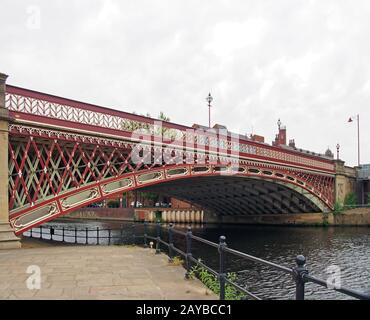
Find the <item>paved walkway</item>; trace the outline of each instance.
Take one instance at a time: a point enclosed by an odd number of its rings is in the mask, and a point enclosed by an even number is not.
[[[0,299],[139,299],[166,299],[181,300],[194,299],[198,300],[207,299],[218,299],[215,295],[208,290],[197,280],[184,280],[184,267],[169,265],[166,255],[155,255],[154,250],[137,247],[109,246],[48,246],[36,247],[28,244],[22,249],[0,251]],[[40,267],[41,273],[41,290],[31,290],[27,288],[27,279],[32,275],[27,273],[27,269],[31,264]]]

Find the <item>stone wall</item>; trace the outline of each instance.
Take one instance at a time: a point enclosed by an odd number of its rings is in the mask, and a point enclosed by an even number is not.
[[[334,222],[332,222],[336,225],[346,225],[361,226],[366,225],[370,227],[370,208],[355,208],[357,209],[347,210],[341,214],[335,215],[334,218]]]
[[[76,219],[99,220],[113,220],[130,221],[134,221],[134,208],[83,208],[74,212],[61,216],[60,218]]]
[[[208,212],[205,215],[205,223],[243,224],[268,225],[285,225],[308,226],[330,225],[333,226],[370,226],[370,208],[357,208],[359,209],[348,210],[339,214],[327,213],[315,213],[293,214],[267,215],[234,216],[228,216],[218,217]]]
[[[335,183],[335,198],[337,202],[344,203],[345,198],[349,193],[356,192],[356,169],[351,167],[345,166],[344,161],[336,160],[335,163],[336,176]]]

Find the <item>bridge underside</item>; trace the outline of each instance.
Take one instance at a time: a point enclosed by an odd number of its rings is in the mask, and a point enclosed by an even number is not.
[[[320,212],[320,208],[314,203],[313,199],[307,197],[308,193],[301,190],[294,190],[284,185],[275,182],[251,178],[241,177],[213,176],[215,177],[202,177],[166,182],[139,190],[144,191],[158,193],[184,200],[200,206],[222,216],[229,215],[250,215],[273,214],[286,214],[297,213]]]

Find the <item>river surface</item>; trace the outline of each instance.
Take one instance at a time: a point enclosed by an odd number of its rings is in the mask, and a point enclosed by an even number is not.
[[[205,225],[201,227],[193,226],[193,234],[217,243],[220,235],[225,235],[228,247],[292,268],[295,264],[295,257],[299,254],[303,254],[307,260],[307,264],[310,274],[325,280],[330,276],[328,268],[335,268],[336,272],[340,271],[340,281],[343,286],[363,292],[370,293],[370,228],[364,227],[331,227],[327,228],[293,227],[244,226],[231,226]],[[293,299],[295,290],[295,285],[290,275],[275,270],[271,268],[228,255],[227,259],[227,271],[238,273],[238,283],[263,299]],[[122,229],[124,237],[128,242],[132,235],[132,228],[127,224],[120,222],[80,221],[78,222],[55,222],[47,224],[57,227],[74,228],[81,228]],[[218,250],[192,240],[193,256],[201,259],[212,268],[218,270]],[[306,287],[306,299],[349,299],[349,297],[331,290],[309,283]],[[181,236],[176,236],[175,245],[185,251],[185,239]],[[89,233],[89,243],[96,244],[95,233],[93,231]],[[136,225],[136,235],[143,235],[143,225]],[[66,231],[67,241],[74,242],[73,233]],[[110,243],[118,242],[121,234],[118,230],[111,233],[118,237]],[[78,242],[85,243],[84,232],[79,233]],[[150,234],[155,236],[155,226],[150,226]],[[100,231],[100,236],[108,236],[107,231]],[[101,239],[99,244],[107,244],[108,239]],[[137,243],[142,243],[142,239],[136,238]],[[54,238],[58,238],[57,232]]]

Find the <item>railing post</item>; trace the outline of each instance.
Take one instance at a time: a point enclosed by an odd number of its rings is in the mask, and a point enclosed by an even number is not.
[[[192,255],[191,251],[192,237],[192,230],[190,226],[188,226],[186,234],[186,270],[185,279],[189,279],[190,278],[191,266],[191,259]]]
[[[99,227],[97,227],[97,245],[101,244],[99,242],[100,238],[99,240],[100,233],[99,235],[100,231],[99,233]]]
[[[30,238],[34,237],[33,236],[33,232],[32,231],[33,229],[31,227],[30,232]]]
[[[123,238],[123,225],[120,230],[120,241],[122,245],[124,241]]]
[[[77,228],[76,226],[74,230],[75,238],[75,244],[77,244]]]
[[[308,271],[306,267],[306,258],[302,255],[300,255],[296,257],[296,262],[297,266],[293,269],[293,277],[296,283],[296,300],[304,300],[305,292],[305,282],[304,276],[308,274]]]
[[[170,263],[173,262],[173,223],[170,223],[168,231],[169,243],[169,261]]]
[[[50,236],[51,236],[50,240],[53,240],[54,231],[53,227],[50,227]]]
[[[111,229],[108,229],[108,245],[112,244],[111,243]]]
[[[88,244],[88,227],[86,227],[86,228],[85,234],[86,232],[85,236],[86,234],[85,244]]]
[[[226,237],[224,236],[220,236],[219,241],[219,245],[218,249],[219,255],[219,276],[220,292],[219,294],[220,300],[225,300],[225,281],[226,277],[225,270],[225,253],[224,248],[227,246],[226,241]]]
[[[40,225],[40,239],[42,239],[42,234],[43,236],[42,229],[42,225]]]
[[[160,221],[158,221],[156,225],[156,231],[157,235],[156,242],[156,252],[154,253],[159,254],[160,254],[160,242],[161,228]]]
[[[147,248],[148,247],[147,240],[147,223],[148,222],[144,221],[144,248]]]
[[[65,229],[66,228],[62,227],[62,242],[64,242],[65,238]]]

